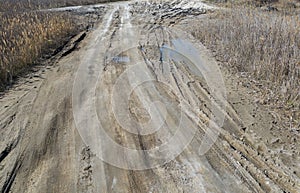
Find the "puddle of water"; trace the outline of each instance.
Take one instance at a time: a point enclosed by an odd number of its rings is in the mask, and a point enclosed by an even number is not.
[[[113,60],[114,62],[119,63],[129,63],[130,62],[130,58],[125,56],[121,56],[123,57],[114,57]]]

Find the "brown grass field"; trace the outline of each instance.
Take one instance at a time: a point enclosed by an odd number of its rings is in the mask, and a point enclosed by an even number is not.
[[[26,68],[31,65],[44,54],[48,52],[52,48],[58,47],[62,42],[63,39],[75,32],[75,26],[76,26],[66,14],[50,13],[25,12],[23,13],[3,13],[0,18],[0,50],[1,54],[0,59],[0,87],[4,88],[4,85],[12,82],[13,78]]]
[[[247,79],[251,79],[259,89],[263,97],[262,101],[266,104],[277,104],[278,107],[287,111],[291,117],[299,117],[300,99],[300,17],[296,14],[288,14],[277,11],[275,12],[269,12],[254,8],[244,7],[238,7],[226,11],[220,10],[208,19],[200,22],[198,27],[193,31],[193,35],[200,39],[204,44],[216,53],[218,59],[239,73],[246,74]]]

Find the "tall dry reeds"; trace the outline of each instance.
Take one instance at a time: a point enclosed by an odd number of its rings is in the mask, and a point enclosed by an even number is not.
[[[0,87],[2,87],[9,82],[21,71],[28,66],[33,64],[36,60],[51,49],[56,47],[61,44],[63,39],[75,31],[75,25],[65,14],[33,12],[26,12],[22,13],[12,12],[10,13],[2,13],[0,19]]]
[[[218,58],[228,64],[234,69],[240,72],[244,72],[250,75],[255,80],[262,84],[262,92],[266,92],[266,96],[274,102],[279,102],[287,108],[299,109],[300,97],[300,21],[299,15],[289,15],[278,13],[265,12],[255,9],[241,8],[237,10],[231,10],[221,11],[210,19],[203,20],[193,32],[194,36],[198,37],[204,44],[216,52]]]

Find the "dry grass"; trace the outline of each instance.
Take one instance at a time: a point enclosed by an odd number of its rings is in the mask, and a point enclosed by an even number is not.
[[[232,8],[248,6],[246,7],[250,8],[248,7],[256,8],[260,8],[263,10],[278,11],[287,14],[292,14],[290,13],[296,14],[300,14],[300,0],[204,0],[210,3],[216,3],[220,6]]]
[[[272,13],[256,10],[244,8],[244,9],[225,11],[221,11],[212,18],[204,20],[200,23],[198,28],[194,30],[193,34],[200,39],[207,46],[216,52],[218,59],[228,64],[234,69],[239,72],[243,72],[249,75],[257,84],[261,89],[262,95],[264,98],[265,103],[276,103],[279,108],[283,108],[292,113],[292,117],[299,119],[300,97],[299,99],[300,89],[300,19],[298,15],[284,15],[280,13]]]
[[[50,49],[58,46],[62,40],[75,30],[75,26],[68,18],[65,14],[27,12],[23,13],[2,13],[0,19],[0,50],[1,54],[0,59],[0,87],[2,87],[6,84],[11,82],[14,76],[18,75],[22,70],[31,65],[40,57]]]
[[[237,5],[238,4],[248,4],[246,5],[253,4],[259,6],[268,4],[271,5],[285,5],[289,4],[289,5],[293,3],[294,4],[298,4],[296,3],[300,1],[298,0],[205,0],[203,1],[214,3],[228,3]]]

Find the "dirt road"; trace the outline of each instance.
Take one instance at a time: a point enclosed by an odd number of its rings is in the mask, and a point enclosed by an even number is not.
[[[0,99],[0,182],[1,192],[150,192],[238,192],[296,192],[300,190],[298,174],[290,169],[281,161],[270,158],[270,151],[264,143],[245,131],[252,120],[258,124],[252,125],[252,131],[259,130],[271,123],[273,118],[266,112],[248,101],[244,106],[235,106],[233,102],[246,97],[244,91],[239,89],[235,79],[219,69],[218,64],[202,44],[184,31],[192,17],[199,17],[213,7],[200,4],[179,3],[175,1],[161,4],[146,1],[106,4],[103,9],[102,20],[86,35],[81,34],[75,38],[74,43],[80,42],[74,50],[64,52],[55,65],[40,69],[5,93]],[[259,120],[252,117],[253,110],[259,114]]]

